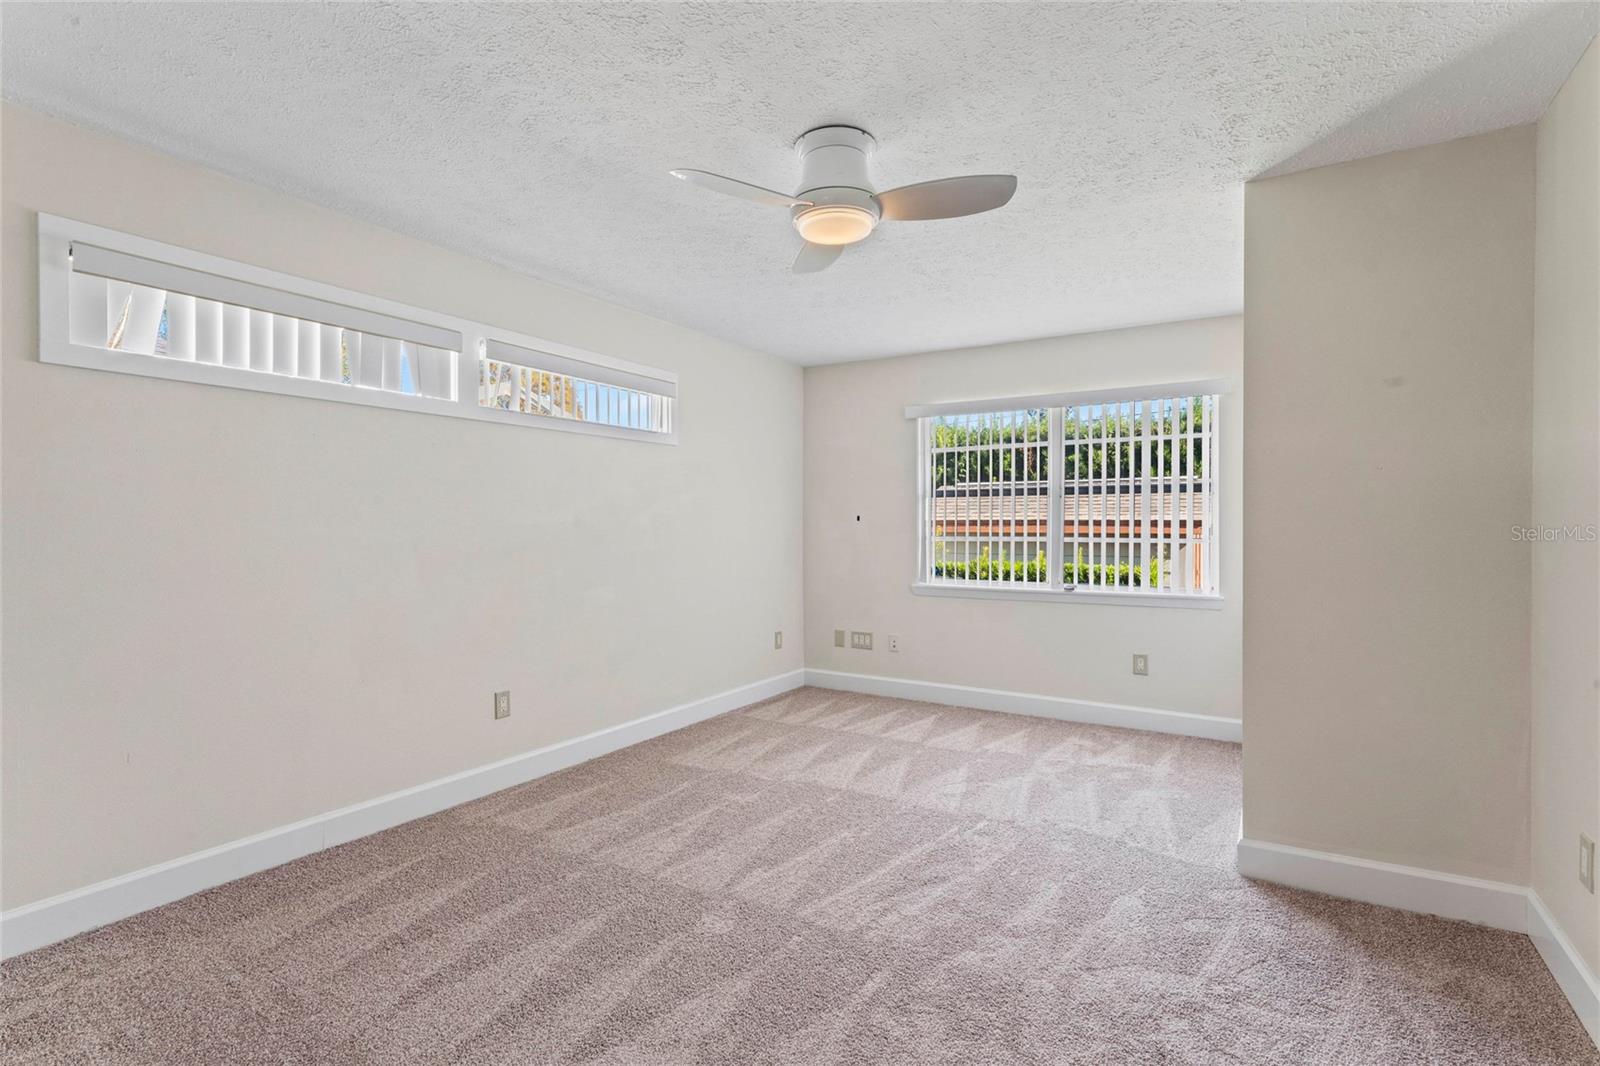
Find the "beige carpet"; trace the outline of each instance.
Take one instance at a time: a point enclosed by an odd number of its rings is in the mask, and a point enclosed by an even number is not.
[[[1287,1064],[1600,1063],[1526,937],[1250,883],[1231,869],[1240,803],[1237,746],[805,689],[413,824],[287,865],[7,963],[0,972],[6,1063],[795,1063],[1282,1063]]]

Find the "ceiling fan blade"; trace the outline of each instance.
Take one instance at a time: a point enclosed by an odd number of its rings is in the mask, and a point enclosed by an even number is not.
[[[925,182],[901,187],[876,194],[884,220],[928,220],[958,217],[980,213],[1002,207],[1013,197],[1018,181],[1013,175],[969,175]]]
[[[788,207],[800,205],[809,205],[810,202],[758,186],[704,171],[683,169],[669,171],[674,177],[702,188],[770,205]]]
[[[811,273],[823,270],[834,262],[841,254],[845,246],[841,245],[825,245],[807,242],[802,245],[791,267],[793,273]]]

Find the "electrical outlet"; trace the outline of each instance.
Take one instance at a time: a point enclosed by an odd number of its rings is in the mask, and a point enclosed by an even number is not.
[[[900,638],[896,635],[889,635],[887,638],[887,650],[892,653],[898,653],[900,649],[899,642]]]
[[[1595,893],[1594,867],[1595,857],[1595,841],[1584,834],[1580,834],[1579,847],[1579,881],[1591,893]]]
[[[834,646],[837,648],[844,648],[846,645],[846,631],[842,629],[834,629]]]
[[[783,632],[780,630],[774,632],[774,650],[781,650],[783,646]]]
[[[850,631],[850,647],[855,650],[873,650],[873,633],[865,631]]]
[[[507,690],[494,693],[494,718],[498,720],[509,717],[511,712],[510,692]]]
[[[1132,656],[1132,673],[1137,676],[1148,676],[1149,672],[1149,662],[1148,655],[1140,653]]]

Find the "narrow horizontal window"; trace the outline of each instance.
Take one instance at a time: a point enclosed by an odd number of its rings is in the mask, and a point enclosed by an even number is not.
[[[454,317],[70,220],[39,214],[40,360],[49,363],[423,413],[676,444],[677,382],[672,373]]]
[[[918,417],[920,443],[918,584],[930,587],[1025,590],[1135,597],[1214,597],[1218,590],[1217,393],[1102,399],[1069,404],[972,411],[964,405]]]
[[[479,405],[528,415],[593,423],[650,433],[671,433],[677,389],[675,382],[589,363],[492,339],[486,342],[479,369]]]

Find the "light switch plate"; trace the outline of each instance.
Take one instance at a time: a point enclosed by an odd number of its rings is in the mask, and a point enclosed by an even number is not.
[[[834,629],[834,646],[838,648],[842,648],[846,647],[846,631],[842,629]]]
[[[850,647],[855,650],[865,650],[869,651],[873,649],[873,633],[866,631],[850,631]]]
[[[1594,867],[1595,857],[1595,842],[1585,834],[1580,834],[1579,849],[1579,881],[1591,893],[1595,893]]]

